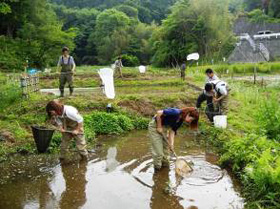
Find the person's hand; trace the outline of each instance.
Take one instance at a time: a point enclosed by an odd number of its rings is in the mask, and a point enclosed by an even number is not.
[[[60,129],[59,127],[59,131],[62,133],[66,132],[65,131],[65,129],[61,127]]]
[[[159,134],[163,134],[163,128],[162,127],[158,127],[157,130],[157,131]]]
[[[78,135],[79,134],[79,130],[75,130],[71,133],[74,135]]]
[[[213,102],[216,103],[220,100],[216,98],[213,98]]]

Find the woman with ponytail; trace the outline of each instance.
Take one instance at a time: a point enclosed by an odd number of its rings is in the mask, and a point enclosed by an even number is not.
[[[174,108],[170,108],[162,110],[159,110],[152,120],[149,124],[149,136],[151,141],[151,145],[154,167],[157,171],[163,166],[169,166],[169,158],[168,160],[169,153],[168,144],[164,142],[164,135],[166,135],[172,150],[174,145],[174,139],[178,129],[181,127],[184,122],[190,125],[190,129],[197,130],[198,128],[199,113],[196,108],[192,107],[189,107],[180,109]]]
[[[60,157],[61,159],[65,159],[68,151],[68,149],[72,139],[75,139],[76,143],[76,146],[79,152],[79,153],[83,160],[87,160],[88,154],[86,147],[86,142],[84,134],[83,125],[83,117],[79,114],[78,110],[74,107],[66,105],[63,105],[57,101],[51,101],[47,104],[46,109],[46,111],[49,118],[55,126],[59,129],[62,134],[61,145],[61,153]]]

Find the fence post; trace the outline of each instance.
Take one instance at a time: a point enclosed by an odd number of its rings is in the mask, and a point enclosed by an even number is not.
[[[257,69],[255,64],[254,69],[254,84],[256,84],[257,74]]]

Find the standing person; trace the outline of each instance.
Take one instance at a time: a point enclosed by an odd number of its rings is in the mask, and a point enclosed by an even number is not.
[[[122,71],[122,66],[123,68],[121,56],[119,56],[117,60],[116,60],[114,64],[115,64],[115,68],[116,72],[120,75],[121,78],[123,78]]]
[[[168,144],[164,140],[164,135],[166,134],[170,145],[172,150],[174,145],[174,139],[177,131],[181,126],[185,122],[190,124],[190,128],[194,130],[198,129],[199,112],[193,107],[190,107],[181,109],[174,108],[170,108],[162,110],[159,110],[152,120],[149,124],[149,135],[151,142],[151,147],[154,166],[155,170],[159,170],[163,166],[169,166],[169,161],[168,157],[169,155]]]
[[[60,72],[60,80],[59,78],[60,85],[59,87],[60,91],[60,96],[63,97],[64,95],[64,87],[67,82],[69,86],[70,96],[72,95],[74,90],[73,81],[73,76],[75,71],[76,65],[73,57],[69,55],[69,48],[65,47],[62,50],[62,56],[60,56],[57,67],[57,72],[61,71]]]
[[[65,105],[60,104],[58,101],[52,101],[47,104],[46,109],[48,116],[52,121],[54,125],[56,125],[62,134],[61,149],[61,154],[60,158],[64,160],[68,151],[69,145],[72,139],[75,139],[76,143],[76,146],[82,159],[86,160],[88,156],[88,152],[86,149],[86,142],[84,134],[83,125],[83,117],[79,114],[77,109],[71,106]],[[72,133],[67,133],[70,132]]]
[[[219,80],[218,76],[215,75],[213,70],[209,68],[208,68],[205,73],[206,73],[206,79],[205,83],[208,83],[212,81]]]
[[[181,78],[184,82],[185,78],[185,73],[186,67],[186,63],[185,60],[181,66]]]

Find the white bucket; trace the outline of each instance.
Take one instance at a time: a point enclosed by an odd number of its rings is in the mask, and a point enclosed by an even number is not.
[[[145,73],[146,71],[146,67],[142,65],[138,67],[140,68],[139,69],[140,73]]]
[[[223,128],[223,129],[227,128],[227,116],[225,115],[216,115],[218,116],[214,116],[214,126],[218,128]]]

